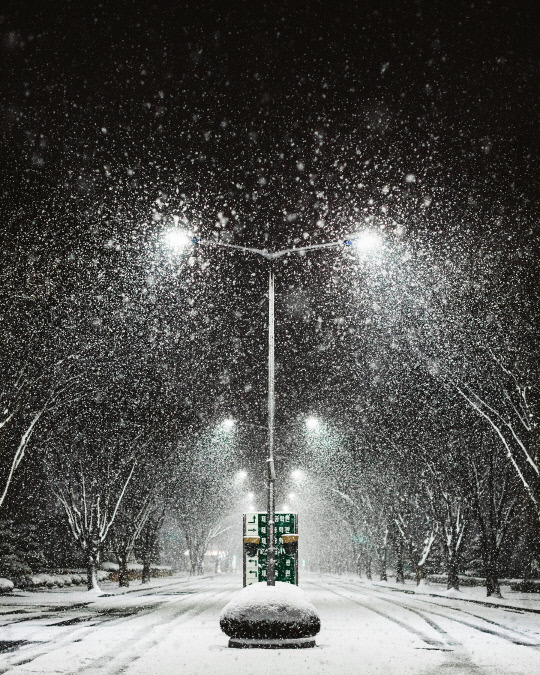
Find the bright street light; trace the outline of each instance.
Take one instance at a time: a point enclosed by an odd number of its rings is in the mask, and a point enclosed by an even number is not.
[[[247,477],[247,471],[243,470],[241,470],[236,473],[236,478],[241,481],[245,480]]]
[[[228,418],[224,420],[223,419],[222,426],[228,431],[232,430],[235,426],[236,422],[234,419]]]
[[[380,248],[382,244],[381,236],[376,232],[372,230],[367,230],[357,234],[352,240],[352,244],[357,251],[364,253],[368,253],[376,250]]]
[[[165,242],[171,249],[178,253],[183,251],[194,242],[194,237],[189,232],[176,228],[174,228],[167,231],[165,235]]]
[[[308,417],[305,421],[305,425],[307,429],[307,430],[312,431],[318,430],[320,425],[319,420],[315,417]]]

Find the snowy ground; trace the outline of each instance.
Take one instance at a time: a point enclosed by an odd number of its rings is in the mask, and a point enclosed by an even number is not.
[[[529,674],[540,672],[540,598],[507,592],[507,597],[494,607],[467,600],[485,601],[481,589],[463,589],[463,599],[445,596],[443,588],[431,585],[422,591],[440,596],[412,593],[415,587],[411,584],[400,590],[391,584],[372,584],[352,577],[304,576],[301,585],[321,615],[322,627],[315,650],[228,650],[226,637],[219,629],[219,613],[242,582],[241,575],[157,580],[150,589],[135,582],[126,594],[115,593],[108,597],[93,597],[81,590],[44,591],[0,597],[0,674],[25,675],[32,673],[166,675],[174,673],[236,675],[266,671],[287,674],[297,673],[346,675],[350,673],[402,675],[413,673]],[[103,585],[107,594],[116,587]]]

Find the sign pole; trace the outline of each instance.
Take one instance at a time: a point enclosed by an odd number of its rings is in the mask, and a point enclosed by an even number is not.
[[[274,456],[274,433],[275,399],[274,384],[275,374],[274,351],[274,270],[271,262],[269,273],[269,296],[268,319],[268,457],[267,461],[268,477],[267,526],[268,545],[267,554],[267,586],[275,586],[275,493],[274,483],[275,479]]]

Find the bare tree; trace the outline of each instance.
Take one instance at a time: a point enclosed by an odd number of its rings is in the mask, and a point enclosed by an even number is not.
[[[136,553],[142,562],[143,567],[142,574],[142,584],[150,582],[151,566],[158,554],[158,547],[159,535],[164,522],[167,509],[167,503],[164,502],[151,512],[144,526],[136,543],[135,548]]]
[[[471,442],[468,447],[467,459],[465,463],[464,487],[480,532],[480,538],[486,585],[487,596],[501,597],[499,578],[499,560],[500,552],[509,530],[515,522],[518,513],[519,497],[517,481],[511,467],[505,460],[504,455],[500,452],[495,440],[485,429],[484,433],[479,433],[477,443]]]
[[[107,549],[115,554],[119,567],[119,585],[125,587],[129,586],[128,563],[144,530],[149,544],[152,530],[147,526],[151,518],[154,525],[156,538],[159,531],[169,495],[169,477],[174,453],[168,448],[163,448],[155,438],[138,448],[139,461],[130,487],[121,503]]]
[[[447,576],[447,588],[459,590],[459,578],[458,573],[465,536],[470,518],[470,506],[462,493],[460,484],[455,482],[448,471],[444,473],[434,466],[432,462],[427,462],[429,480],[424,481],[425,490],[434,520],[438,525],[446,561]]]
[[[489,426],[501,444],[509,462],[522,485],[540,524],[540,438],[537,409],[531,400],[533,385],[529,382],[514,369],[506,366],[502,359],[490,351],[491,358],[488,385],[483,388],[447,372],[447,380],[463,399]]]
[[[222,426],[193,439],[193,443],[187,452],[182,452],[177,459],[174,495],[170,503],[176,519],[184,535],[189,552],[191,569],[191,574],[201,574],[203,570],[203,561],[209,542],[231,527],[227,523],[228,516],[233,509],[236,485],[233,458],[234,439]]]
[[[125,429],[101,429],[99,433],[95,430],[86,429],[70,440],[64,427],[48,435],[45,460],[49,473],[53,491],[62,506],[72,537],[83,553],[87,570],[87,585],[89,590],[98,588],[97,569],[105,543],[117,516],[120,506],[132,479],[136,464],[134,448],[137,440]]]
[[[119,567],[118,581],[121,587],[129,587],[128,562],[133,553],[136,544],[152,513],[157,507],[152,495],[147,490],[145,495],[136,500],[130,497],[124,498],[123,503],[114,525],[107,549],[115,554]]]
[[[393,511],[395,531],[397,532],[398,546],[403,547],[415,572],[416,584],[421,585],[425,579],[425,567],[437,538],[438,534],[438,523],[433,518],[424,496],[419,491],[411,491],[410,494],[402,493],[399,498]]]
[[[61,359],[35,376],[31,376],[28,371],[33,366],[28,363],[22,365],[11,383],[6,384],[0,392],[0,407],[1,413],[0,428],[3,438],[2,448],[4,473],[0,487],[0,509],[3,505],[16,472],[20,465],[40,423],[46,417],[59,408],[67,399],[76,397],[75,388],[77,377],[70,377],[69,360],[78,358],[77,354],[65,359]]]

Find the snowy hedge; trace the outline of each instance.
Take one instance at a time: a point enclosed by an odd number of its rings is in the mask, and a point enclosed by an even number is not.
[[[68,587],[74,585],[86,585],[87,578],[85,574],[70,572],[60,574],[48,574],[44,573],[29,575],[17,581],[19,586],[30,589],[49,588],[59,588]],[[110,576],[108,572],[99,570],[97,574],[98,581],[108,580]]]
[[[510,584],[511,591],[540,593],[540,580],[521,580]]]
[[[486,579],[481,577],[476,577],[464,575],[459,575],[459,585],[465,587],[469,587],[486,586]],[[432,574],[428,576],[428,581],[435,583],[446,584],[449,577],[445,574]]]
[[[14,587],[14,585],[12,581],[8,579],[4,578],[0,578],[0,594],[4,593],[8,593],[12,591]]]
[[[139,563],[128,563],[127,568],[128,576],[128,580],[140,580],[142,577],[143,565]],[[157,577],[172,576],[172,567],[163,565],[151,565],[150,572],[150,577]],[[103,562],[100,566],[101,570],[105,570],[110,574],[109,579],[113,581],[118,581],[119,565],[113,562]]]

